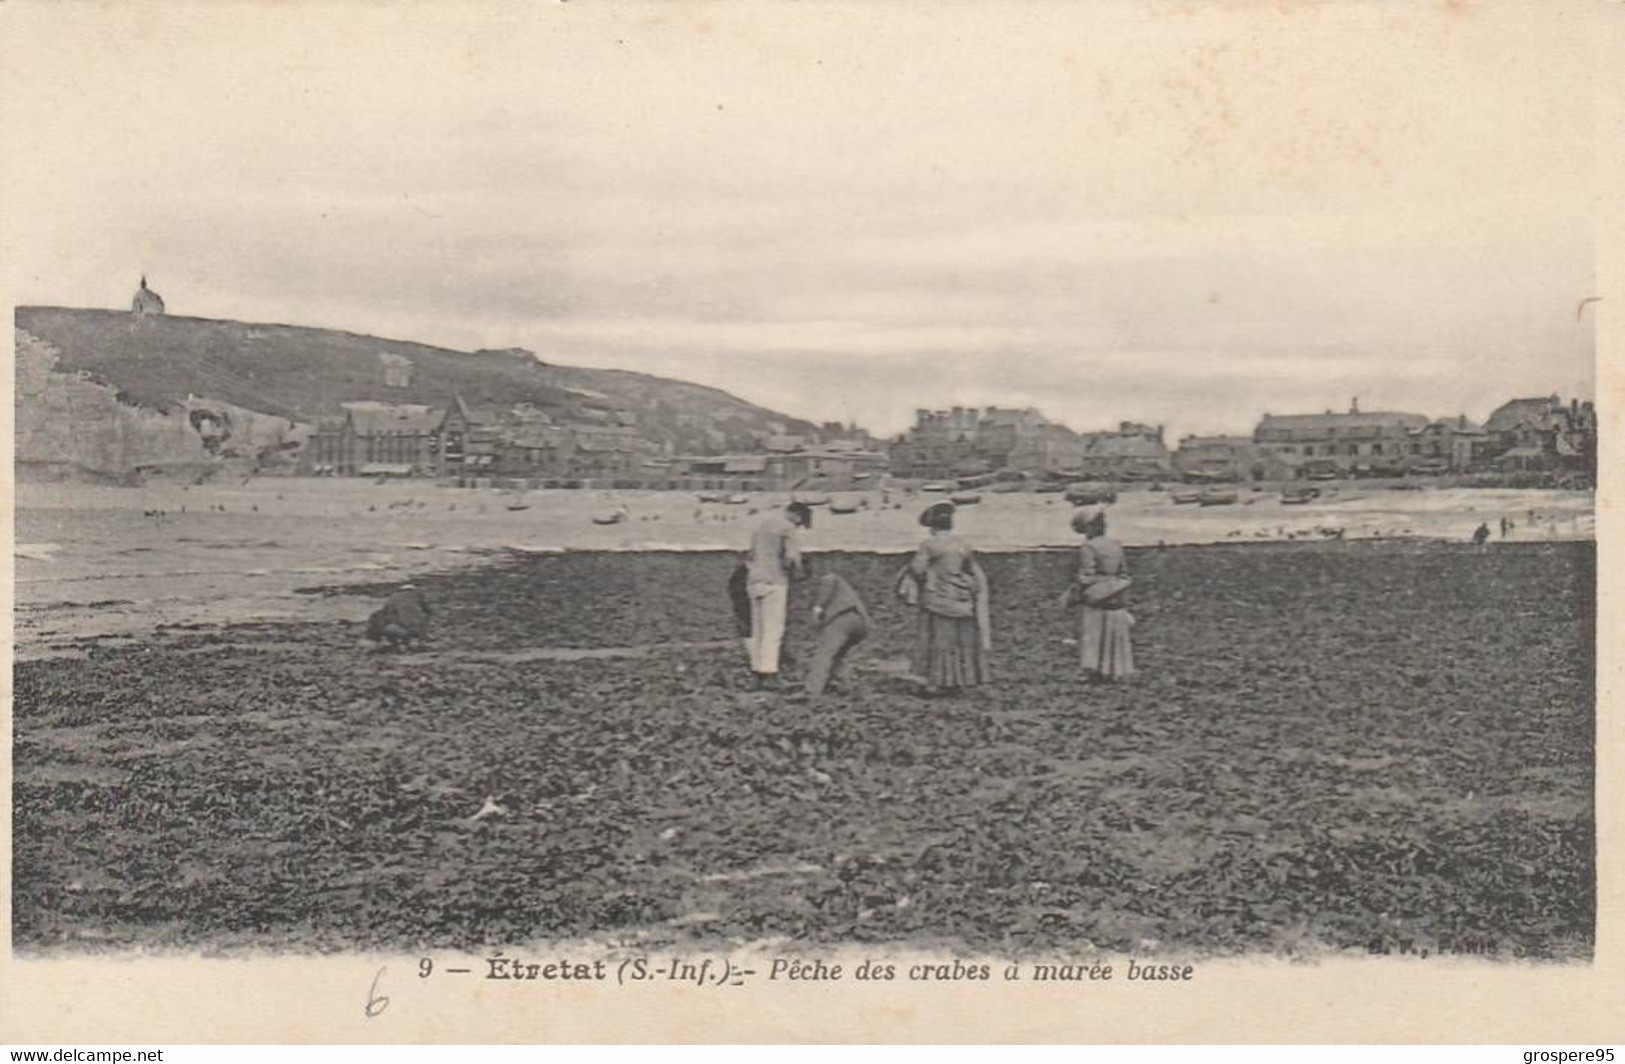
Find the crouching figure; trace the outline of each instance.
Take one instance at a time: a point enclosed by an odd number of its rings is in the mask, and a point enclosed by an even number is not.
[[[367,619],[366,638],[382,645],[398,648],[427,640],[430,610],[423,593],[411,584],[404,584],[376,611]]]

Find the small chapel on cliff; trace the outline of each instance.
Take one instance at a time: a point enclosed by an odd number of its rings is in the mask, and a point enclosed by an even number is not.
[[[138,316],[155,316],[164,314],[164,302],[160,295],[148,287],[144,274],[141,278],[139,287],[132,300],[131,311]]]

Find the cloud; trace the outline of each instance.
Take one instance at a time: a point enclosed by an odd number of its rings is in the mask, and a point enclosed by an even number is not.
[[[1146,5],[944,9],[783,7],[764,20],[744,10],[486,8],[398,13],[355,4],[321,10],[314,33],[303,13],[277,7],[70,9],[6,57],[8,100],[30,117],[13,243],[30,300],[119,306],[144,268],[177,312],[325,325],[462,347],[525,345],[551,358],[698,378],[792,413],[901,427],[916,407],[964,402],[1036,405],[1080,425],[1149,418],[1200,431],[1244,428],[1257,410],[1339,406],[1352,394],[1423,412],[1485,412],[1508,394],[1589,386],[1591,330],[1572,321],[1575,302],[1593,292],[1594,121],[1587,90],[1594,26],[1529,10],[1479,9],[1470,18],[1376,5]]]

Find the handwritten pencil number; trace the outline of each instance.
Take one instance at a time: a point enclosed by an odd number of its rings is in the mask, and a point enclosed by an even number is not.
[[[365,1009],[365,1014],[368,1019],[375,1018],[388,1008],[390,1001],[389,997],[379,994],[379,982],[386,969],[381,967],[374,976]]]
[[[420,958],[418,966],[418,974],[419,978],[424,979],[428,978],[432,973],[433,969],[433,962],[431,958],[425,957]]]

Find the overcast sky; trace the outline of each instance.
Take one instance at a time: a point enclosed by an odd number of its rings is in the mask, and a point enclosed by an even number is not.
[[[1575,309],[1593,291],[1595,5],[1180,4],[903,5],[448,6],[440,9],[318,5],[12,8],[2,107],[20,144],[5,160],[19,301],[123,307],[143,270],[176,314],[327,326],[464,348],[524,346],[553,361],[641,370],[699,381],[794,415],[900,431],[920,405],[1034,405],[1082,430],[1134,419],[1168,424],[1170,432],[1248,431],[1259,414],[1362,406],[1481,418],[1508,396],[1593,390],[1593,315]]]

